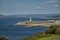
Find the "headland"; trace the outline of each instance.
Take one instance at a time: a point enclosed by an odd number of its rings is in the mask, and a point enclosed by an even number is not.
[[[60,20],[54,20],[42,21],[33,21],[31,17],[30,18],[28,21],[18,22],[14,25],[19,25],[30,26],[50,26],[54,24],[58,24],[59,25],[60,24]]]

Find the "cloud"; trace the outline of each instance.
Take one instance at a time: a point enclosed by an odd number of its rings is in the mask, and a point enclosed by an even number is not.
[[[40,6],[36,6],[36,8],[43,8]]]
[[[59,1],[57,0],[48,0],[47,3],[57,3]]]
[[[46,5],[44,4],[54,3],[58,3],[59,0],[47,0],[47,1],[40,3],[42,4]]]
[[[55,3],[54,7],[58,7],[60,5],[56,4]]]
[[[59,5],[60,4],[56,4],[60,1],[58,0],[46,0],[48,1],[44,1],[39,4],[40,5],[44,8],[45,7],[51,8],[54,7],[58,7]],[[38,8],[39,8],[39,7],[35,7]],[[41,8],[42,7],[40,7],[40,8]]]

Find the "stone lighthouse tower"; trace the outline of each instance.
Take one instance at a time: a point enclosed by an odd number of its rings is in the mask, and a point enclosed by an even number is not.
[[[32,20],[31,16],[29,21],[33,21]]]

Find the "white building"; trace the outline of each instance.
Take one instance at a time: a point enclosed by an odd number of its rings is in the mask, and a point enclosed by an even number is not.
[[[50,23],[55,23],[55,20],[49,20]]]
[[[59,24],[60,24],[60,20],[57,20],[56,23]]]

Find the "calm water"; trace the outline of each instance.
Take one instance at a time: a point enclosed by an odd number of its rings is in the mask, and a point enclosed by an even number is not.
[[[44,27],[40,26],[39,28],[39,26],[31,27],[22,26],[18,26],[12,25],[18,22],[23,21],[29,20],[29,18],[0,18],[0,36],[3,36],[1,35],[9,37],[10,40],[18,40],[22,38],[26,37],[32,34],[44,31],[48,29],[48,27]],[[48,20],[50,19],[37,18],[38,19],[34,18],[32,19],[35,20]]]

